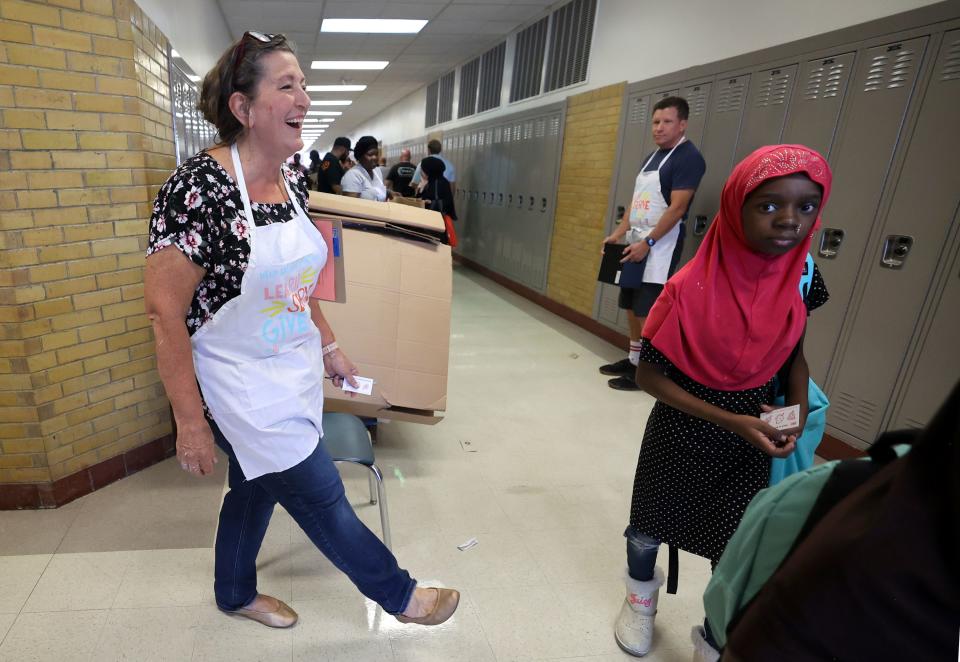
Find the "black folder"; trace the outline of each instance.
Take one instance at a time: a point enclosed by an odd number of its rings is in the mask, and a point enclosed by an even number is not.
[[[604,251],[597,280],[601,282],[628,288],[637,288],[642,285],[645,265],[645,261],[620,263],[628,244],[614,244],[610,243],[604,245]]]

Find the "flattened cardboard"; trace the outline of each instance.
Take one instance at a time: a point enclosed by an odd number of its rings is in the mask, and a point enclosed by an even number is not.
[[[348,228],[344,228],[344,243],[350,245],[350,259],[345,261],[346,304],[326,303],[321,308],[336,334],[338,344],[357,366],[360,375],[375,380],[372,396],[351,395],[325,381],[325,395],[330,409],[380,417],[434,423],[439,419],[433,412],[445,410],[452,292],[452,266],[450,246]]]
[[[380,221],[417,228],[422,228],[442,232],[446,230],[442,216],[437,212],[397,203],[381,202],[311,191],[309,199],[309,212],[314,213]]]

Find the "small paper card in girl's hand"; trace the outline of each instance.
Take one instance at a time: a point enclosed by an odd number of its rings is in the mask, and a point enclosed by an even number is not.
[[[768,412],[764,412],[760,414],[760,418],[775,428],[781,430],[795,428],[799,426],[799,405],[792,405],[792,406],[781,408]]]

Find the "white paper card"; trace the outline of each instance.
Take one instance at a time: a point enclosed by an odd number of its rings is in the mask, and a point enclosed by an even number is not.
[[[345,378],[342,385],[342,390],[349,392],[353,392],[364,395],[370,395],[372,394],[374,379],[357,376],[353,376],[358,384],[357,388],[353,387]]]
[[[465,551],[477,545],[478,541],[476,537],[472,537],[472,538],[457,546],[460,551]]]
[[[799,426],[799,405],[793,405],[788,407],[779,408],[769,412],[764,412],[760,414],[760,418],[775,428],[781,430],[795,428]]]

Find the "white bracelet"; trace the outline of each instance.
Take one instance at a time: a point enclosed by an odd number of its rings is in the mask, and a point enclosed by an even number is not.
[[[336,341],[334,341],[327,345],[322,347],[322,356],[325,357],[338,349],[338,345]]]

